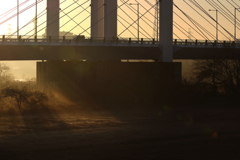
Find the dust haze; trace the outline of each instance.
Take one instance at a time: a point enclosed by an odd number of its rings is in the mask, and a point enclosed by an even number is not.
[[[76,95],[73,99],[57,89],[51,89],[39,87],[34,79],[27,79],[23,81],[16,80],[14,73],[10,65],[8,69],[1,74],[1,82],[0,87],[1,91],[0,112],[0,156],[4,159],[83,159],[148,159],[152,156],[152,159],[192,159],[230,159],[239,158],[238,146],[239,138],[238,134],[239,128],[239,109],[237,101],[239,95],[233,95],[229,92],[222,93],[222,86],[218,83],[219,91],[212,87],[212,81],[207,80],[208,85],[204,86],[197,80],[183,81],[181,90],[176,89],[174,94],[171,98],[157,104],[133,104],[129,105],[111,104],[105,104],[97,103],[93,97],[86,95],[81,100],[80,95]],[[188,72],[191,76],[193,73],[190,68],[194,68],[195,61],[188,62],[183,67],[183,75],[188,77]],[[220,62],[206,62],[205,64],[216,63]],[[9,63],[5,63],[5,70]],[[221,147],[223,143],[226,147]],[[18,104],[20,99],[21,105]]]

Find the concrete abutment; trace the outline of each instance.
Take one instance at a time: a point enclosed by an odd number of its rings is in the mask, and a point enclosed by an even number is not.
[[[147,62],[138,62],[100,61],[85,61],[87,62],[79,61],[48,61],[46,62],[37,62],[37,80],[38,84],[44,86],[49,89],[57,90],[73,100],[82,101],[89,100],[103,103],[126,104],[142,104],[157,103],[173,93],[176,88],[180,86],[181,82],[181,63]]]

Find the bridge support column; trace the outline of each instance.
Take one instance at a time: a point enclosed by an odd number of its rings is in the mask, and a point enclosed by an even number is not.
[[[96,37],[102,38],[104,37],[108,39],[110,38],[117,37],[117,0],[91,0],[91,37],[98,38]]]
[[[99,37],[103,38],[104,36],[104,18],[103,20],[104,16],[104,0],[91,0],[91,37],[95,38]]]
[[[173,0],[161,0],[160,5],[160,45],[162,45],[162,57],[161,61],[166,62],[172,62],[173,60]]]
[[[108,39],[110,38],[111,40],[114,36],[116,39],[117,35],[117,0],[105,0],[104,3],[105,4],[104,7],[104,37],[106,37]]]
[[[58,40],[59,32],[59,13],[60,7],[59,9],[60,5],[59,0],[47,0],[47,28],[46,35],[48,38],[50,35],[53,39],[57,38]]]

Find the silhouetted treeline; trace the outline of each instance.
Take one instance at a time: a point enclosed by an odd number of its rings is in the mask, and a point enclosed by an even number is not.
[[[239,104],[240,90],[240,60],[197,60],[193,63],[190,74],[187,78],[183,79],[182,84],[180,99],[179,101],[183,102],[186,104],[193,104],[216,105],[234,105]]]

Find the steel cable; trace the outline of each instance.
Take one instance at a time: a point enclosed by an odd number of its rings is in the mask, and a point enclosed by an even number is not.
[[[17,9],[17,5],[16,7],[12,8],[4,13],[0,15],[0,20],[1,19],[3,19],[1,17],[4,17],[11,13]],[[28,2],[30,0],[27,0],[19,4],[19,8],[20,7]]]
[[[57,20],[55,20],[52,23],[49,24],[45,27],[43,29],[40,29],[40,30],[39,29],[37,33],[48,27],[49,26],[57,21],[63,17],[67,15],[65,15],[58,18]],[[79,8],[79,6],[71,10],[71,11],[68,12],[67,14],[71,13],[73,11],[76,9]],[[62,10],[64,10],[70,7],[70,6],[72,6],[74,3],[71,4]],[[50,19],[56,16],[57,14],[54,15],[54,16],[51,17]],[[40,25],[44,24],[45,22],[41,23]],[[86,2],[89,1],[89,0],[86,1],[83,4],[85,4]],[[30,33],[32,30],[30,31],[27,34]],[[59,13],[58,14],[59,14]],[[34,29],[33,29],[34,30]],[[25,35],[26,35],[26,34]],[[31,37],[31,36],[30,37]]]
[[[177,29],[180,30],[186,37],[189,37],[185,33],[187,33],[187,31],[180,25],[177,22],[173,21],[175,24],[173,24]],[[193,36],[195,39],[198,39],[195,36]],[[181,29],[177,28],[180,27]],[[184,30],[185,32],[181,31]],[[190,38],[189,39],[193,40]],[[177,24],[175,25],[175,24]],[[183,29],[181,30],[181,29]],[[177,25],[177,26],[176,25]]]
[[[221,5],[223,5],[223,6],[230,14],[229,14],[225,11],[227,16],[231,18],[228,19],[230,19],[234,22],[235,21],[235,17],[233,13],[232,15],[232,12],[227,8],[220,2],[218,1]],[[238,26],[239,24],[239,20],[236,16],[236,22]],[[235,8],[234,4],[233,6],[228,0],[226,1]],[[213,1],[215,4],[217,3]],[[233,16],[233,17],[232,18],[232,16]]]
[[[234,25],[235,24],[231,21],[234,21],[231,16],[227,13],[226,12],[226,11],[217,4],[213,4],[212,2],[206,0],[206,2],[207,2],[215,9],[219,10],[219,13],[230,22],[230,23]]]
[[[150,11],[154,6],[155,8],[155,6],[154,4],[151,8],[146,11],[143,15],[138,18],[140,18]],[[134,24],[132,24],[127,28],[129,28]],[[124,31],[119,34],[120,35],[126,30],[126,28]],[[135,23],[137,20],[134,22]],[[150,37],[151,37],[151,36],[150,35]]]
[[[19,14],[20,14],[26,11],[34,6],[35,6],[36,3],[33,3],[33,4],[25,8],[18,13],[17,13],[5,20],[1,22],[0,21],[0,25],[1,25],[15,17]],[[37,4],[43,1],[44,0],[40,0],[36,2],[38,3]]]
[[[126,2],[119,6],[108,14],[104,17],[99,20],[93,24],[90,24],[92,25],[85,30],[78,35],[80,35],[85,32],[85,31],[89,29],[93,26],[97,24],[98,24],[98,22],[102,21],[104,18],[108,16],[122,6],[128,2],[129,0],[126,1]]]
[[[214,18],[203,8],[202,7],[198,2],[197,4],[196,0],[193,0],[195,4],[196,3],[197,5],[202,11],[203,12],[209,17],[214,20]],[[228,29],[226,29],[220,24],[218,25],[227,33],[232,37],[234,36],[229,32],[226,30]],[[230,38],[226,36],[226,39],[227,37],[230,41]]]
[[[209,39],[197,26],[188,15],[184,12],[174,3],[174,5],[181,13],[182,11],[182,14],[186,16],[189,20],[199,31],[200,32],[202,33],[202,36],[203,34],[205,38],[209,40]]]
[[[137,11],[134,7],[127,5],[126,5],[129,9],[137,15],[137,12],[134,12]],[[153,23],[151,20],[144,16],[144,18],[145,18],[151,23]],[[145,23],[151,27],[153,26],[150,26],[142,17],[142,19]],[[139,13],[140,15],[142,14],[140,13]],[[134,9],[135,11],[132,10]],[[130,7],[131,7],[131,8],[130,9]]]
[[[72,18],[62,11],[62,12],[70,18],[70,20],[69,20],[63,24],[63,25],[59,27],[59,29],[63,27],[67,24],[72,20],[81,28],[84,30],[84,28],[77,23],[74,19],[75,18],[88,9],[90,6],[89,6],[85,8],[84,9],[84,10],[80,12]],[[90,35],[90,34],[88,31],[87,33]],[[56,32],[55,30],[54,34]],[[69,33],[69,32],[68,31],[68,33]]]
[[[206,14],[207,13],[207,16],[211,19],[217,23],[215,19],[203,9],[202,7],[200,8],[197,4],[190,0],[191,3],[196,7],[202,11],[202,12]],[[201,14],[194,8],[189,4],[184,0],[182,0],[186,3],[188,4],[186,5],[188,5],[196,12],[202,17],[210,24],[215,28],[217,27],[215,26]],[[228,38],[220,29],[219,32],[223,34],[226,38]],[[219,26],[219,23],[218,24]]]
[[[177,16],[184,22],[192,29],[196,32],[203,38],[205,39],[206,38],[193,27],[181,17],[175,12],[173,13]]]
[[[117,16],[119,17],[125,21],[127,24],[128,22],[128,25],[132,24],[130,23],[122,17],[119,15]],[[144,33],[140,31],[141,34],[143,34],[143,36],[147,37]],[[139,30],[137,28],[133,26],[134,29],[137,30]],[[123,27],[128,28],[126,26]],[[138,38],[135,36],[134,34],[135,38]],[[128,29],[129,31],[131,30],[129,29]]]
[[[137,37],[135,35],[135,33],[134,35],[130,29],[128,30],[136,39]],[[118,21],[126,28],[126,27],[119,19]],[[124,21],[125,19],[120,16],[118,17],[122,18]]]
[[[19,30],[16,31],[9,36],[12,36],[15,34],[19,31],[21,30],[27,26],[32,23],[32,20],[30,20],[29,22],[19,29]],[[45,9],[37,15],[37,18],[39,18],[46,14],[46,13],[45,14],[42,14],[46,10]],[[42,14],[42,15],[41,14]]]
[[[118,8],[124,12],[122,13],[124,13],[133,21],[134,21],[133,18],[126,13],[122,8]],[[140,26],[139,26],[143,31],[149,35],[146,30],[145,30]],[[134,23],[136,22],[132,22]],[[130,25],[131,25],[131,24],[130,23]]]

